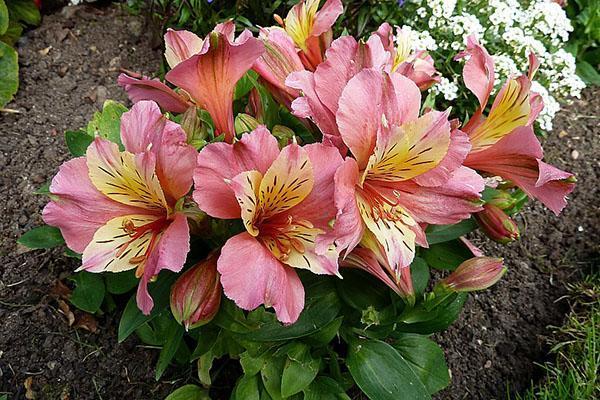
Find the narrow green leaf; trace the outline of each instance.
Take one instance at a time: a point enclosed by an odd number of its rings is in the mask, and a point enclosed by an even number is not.
[[[41,20],[41,16],[39,10],[36,6],[34,2],[30,0],[11,0],[7,2],[7,6],[9,11],[10,17],[13,20],[23,22],[29,25],[36,26],[40,24]]]
[[[410,366],[430,393],[433,394],[446,387],[450,383],[450,378],[443,350],[434,342],[422,335],[410,334],[401,334],[398,339],[392,345],[409,363]]]
[[[413,371],[406,360],[390,345],[382,341],[363,339],[353,339],[350,344],[349,354],[346,361],[351,374],[360,389],[372,400],[388,400],[409,399],[414,400],[431,399],[427,390]]]
[[[283,370],[285,363],[285,357],[273,357],[268,359],[263,368],[261,372],[262,381],[269,395],[275,400],[279,400],[283,398],[281,392],[281,383]]]
[[[44,184],[35,191],[34,190],[34,194],[43,195],[50,195],[50,182],[48,182]]]
[[[591,85],[596,85],[596,86],[600,85],[600,75],[596,69],[590,64],[588,62],[579,60],[577,64],[576,72],[586,84]]]
[[[421,296],[427,287],[429,282],[430,276],[429,268],[427,264],[423,259],[419,257],[415,257],[414,261],[410,264],[411,276],[414,290],[417,297]]]
[[[165,400],[211,400],[207,392],[198,386],[190,384],[188,384],[177,389],[165,398]]]
[[[19,84],[18,77],[18,73],[19,69],[18,64],[18,56],[17,51],[5,43],[0,42],[0,107],[4,107],[9,102],[13,99],[14,94],[17,92]]]
[[[168,331],[165,336],[167,340],[160,353],[159,359],[157,363],[155,374],[155,379],[158,381],[161,377],[175,355],[182,341],[184,333],[184,328],[173,319],[172,318]]]
[[[82,310],[91,313],[97,312],[102,304],[105,294],[105,288],[104,281],[100,274],[82,271],[74,274],[68,279],[75,283],[75,288],[70,296],[69,300],[73,305]]]
[[[169,303],[169,298],[170,288],[177,276],[177,274],[166,272],[162,272],[159,276],[156,282],[149,285],[149,291],[154,301],[154,306],[150,315],[145,315],[138,309],[135,294],[131,297],[126,306],[120,321],[118,331],[118,341],[121,342],[131,335],[140,325],[151,320],[160,314],[160,313]]]
[[[476,229],[478,224],[471,218],[470,219],[464,220],[456,224],[450,225],[429,225],[427,229],[426,228],[427,241],[429,245],[445,242],[458,238]]]
[[[77,157],[85,155],[87,148],[92,142],[95,139],[84,131],[81,130],[77,131],[65,131],[65,141],[68,148],[70,152],[73,156]]]
[[[452,241],[435,244],[426,249],[422,249],[420,254],[430,267],[443,270],[454,270],[464,261],[474,256],[472,254],[459,240],[452,240]]]
[[[128,292],[137,286],[139,280],[135,276],[135,270],[126,271],[117,273],[108,272],[104,276],[105,278],[107,291],[113,294],[123,294]]]
[[[31,249],[44,249],[56,247],[65,244],[64,240],[60,231],[58,228],[46,225],[43,225],[32,229],[21,236],[16,242]]]

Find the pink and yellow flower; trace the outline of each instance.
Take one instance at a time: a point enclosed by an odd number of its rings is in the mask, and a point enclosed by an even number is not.
[[[224,134],[226,142],[232,142],[234,135],[233,97],[236,84],[264,52],[264,45],[246,30],[234,40],[235,25],[231,21],[218,25],[204,41],[191,32],[183,31],[168,31],[165,37],[166,47],[165,57],[172,68],[165,76],[166,80],[179,88],[175,91],[159,81],[146,78],[138,79],[122,74],[119,78],[119,84],[124,87],[133,102],[143,99],[156,99],[165,110],[184,112],[188,107],[193,106],[204,109],[209,112],[214,122],[216,134]]]
[[[332,82],[331,80],[317,81],[317,72],[313,76],[293,74],[290,78],[305,78],[303,84],[321,91],[325,95],[317,96],[305,89],[301,104],[298,100],[293,104],[308,105],[302,112],[318,120],[320,116],[312,110],[336,110],[330,121],[353,156],[346,159],[335,175],[335,201],[338,212],[333,233],[320,237],[319,245],[327,246],[333,243],[349,252],[359,244],[376,252],[375,244],[380,245],[390,267],[400,277],[400,270],[412,263],[416,244],[427,245],[420,223],[445,224],[456,223],[481,209],[477,202],[484,185],[482,178],[472,170],[461,166],[470,148],[466,135],[452,126],[447,113],[432,111],[419,117],[421,93],[415,83],[400,74],[383,72],[379,69],[365,68],[343,83],[342,77],[353,74],[336,72],[337,79],[326,87],[321,87],[321,82]],[[346,63],[349,69],[356,68],[356,63]]]
[[[165,268],[176,272],[182,268],[189,250],[189,230],[186,216],[178,206],[178,201],[190,192],[197,151],[186,143],[186,134],[180,127],[163,116],[155,102],[141,101],[121,117],[121,138],[125,151],[119,151],[119,145],[98,137],[89,146],[85,157],[76,158],[63,164],[51,184],[52,201],[44,208],[43,217],[46,223],[59,228],[69,248],[83,255],[80,269],[92,272],[119,272],[133,269],[140,280],[137,295],[138,307],[147,315],[153,307],[153,301],[146,286]]]
[[[242,219],[245,230],[229,239],[222,248],[218,263],[224,293],[243,309],[251,310],[262,304],[274,308],[278,319],[285,323],[295,323],[304,305],[304,289],[294,269],[306,269],[317,274],[338,274],[337,251],[330,247],[319,253],[315,249],[316,238],[327,231],[329,221],[334,218],[336,211],[331,200],[333,196],[333,176],[342,159],[336,148],[316,143],[302,147],[292,143],[280,151],[277,141],[266,128],[260,127],[233,144],[217,143],[208,145],[200,152],[194,176],[195,185],[194,198],[202,210],[212,217],[224,219]]]
[[[574,188],[574,177],[571,173],[560,170],[542,161],[544,151],[534,133],[532,125],[543,107],[540,96],[530,91],[531,80],[539,64],[534,54],[530,54],[530,66],[528,74],[517,77],[510,77],[500,90],[493,103],[487,116],[483,115],[494,85],[494,62],[487,50],[476,41],[474,37],[469,37],[466,50],[456,58],[469,57],[464,67],[463,75],[466,86],[478,97],[480,106],[463,129],[469,136],[472,147],[464,165],[493,176],[499,176],[512,182],[530,196],[539,200],[558,215],[566,205],[566,197]]]
[[[343,6],[341,0],[327,0],[319,11],[319,6],[320,0],[300,0],[288,13],[284,21],[276,15],[278,21],[295,44],[299,51],[299,55],[305,67],[310,70],[314,70],[324,59],[325,52],[331,43],[333,35],[332,32],[332,27],[336,20],[343,12]]]

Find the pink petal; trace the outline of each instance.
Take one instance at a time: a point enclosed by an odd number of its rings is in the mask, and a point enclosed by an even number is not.
[[[275,309],[278,320],[287,324],[295,322],[298,318],[304,306],[304,290],[301,282],[296,273],[293,269],[282,264],[259,242],[245,231],[229,239],[222,249],[218,262],[218,270],[221,275],[221,281],[225,295],[234,301],[241,309],[252,310],[262,304]]]
[[[469,56],[469,58],[465,64],[463,71],[463,78],[468,89],[472,91],[477,97],[482,108],[486,105],[494,84],[494,62],[492,58],[484,47],[477,42],[476,37],[472,35],[467,38],[467,48],[456,56],[454,60]]]
[[[213,31],[216,32],[223,34],[230,42],[234,42],[235,32],[235,23],[231,20],[229,20],[222,23],[217,24],[214,29]],[[248,31],[243,31],[246,32]]]
[[[341,0],[327,0],[320,10],[316,13],[314,23],[312,30],[311,35],[318,36],[327,31],[332,27],[337,19],[343,12],[343,5]]]
[[[264,175],[278,155],[280,151],[276,140],[265,127],[261,126],[251,133],[243,135],[241,140],[232,145],[225,143],[214,143],[204,147],[197,157],[197,165],[194,171],[194,199],[201,209],[215,218],[234,219],[240,217],[239,205],[231,189],[225,180],[230,180],[241,172],[246,171],[257,170]]]
[[[214,122],[217,134],[224,133],[226,142],[232,142],[235,133],[233,115],[233,96],[236,83],[252,66],[257,59],[264,53],[264,47],[261,42],[250,36],[246,36],[246,40],[232,43],[225,35],[214,31],[206,40],[210,40],[210,46],[205,53],[196,55],[181,63],[167,73],[166,79],[187,92],[199,107],[206,109],[210,114]]]
[[[134,78],[122,73],[118,78],[118,83],[127,93],[130,100],[135,103],[144,100],[154,100],[166,111],[177,113],[183,113],[192,105],[187,99],[179,94],[157,79],[151,79],[147,77],[140,79]]]
[[[347,158],[336,171],[334,180],[335,186],[334,200],[337,213],[332,232],[329,232],[317,238],[317,253],[324,253],[331,244],[335,244],[339,251],[346,249],[346,255],[355,248],[362,238],[364,227],[363,223],[356,200],[356,186],[359,181],[359,173],[358,166],[355,160],[351,158]]]
[[[356,248],[340,263],[344,267],[357,268],[366,271],[380,280],[399,295],[403,294],[393,280],[389,276],[378,261],[376,256],[370,249],[364,248]]]
[[[542,162],[542,149],[530,125],[515,129],[511,134],[506,136],[488,149],[468,156],[464,164],[474,168],[510,180],[531,197],[538,199],[557,215],[566,205],[566,197],[574,188],[574,182],[565,181],[573,176],[572,174],[558,169]]]
[[[406,122],[416,120],[418,117],[421,105],[421,92],[414,82],[398,73],[389,75],[395,92],[398,105],[397,107],[396,115],[392,114],[393,109],[385,113],[390,124],[395,124],[399,125]]]
[[[169,28],[164,36],[165,46],[165,58],[170,67],[173,68],[178,64],[196,54],[200,53],[203,49],[204,41],[195,34],[185,30],[176,31]]]
[[[470,217],[472,213],[480,211],[481,207],[478,202],[481,192],[484,188],[484,180],[474,171],[465,167],[459,167],[442,186],[434,187],[419,186],[412,181],[402,183],[395,186],[396,190],[400,192],[399,203],[408,210],[418,222],[425,222],[431,224],[453,224]]]
[[[108,221],[120,215],[137,214],[147,214],[145,210],[135,207],[128,206],[112,200],[100,193],[91,182],[88,173],[88,169],[85,157],[79,157],[64,163],[57,174],[53,179],[49,190],[56,198],[49,202],[43,210],[43,218],[45,223],[59,228],[69,248],[78,253],[82,253],[92,239],[95,232]]]
[[[190,238],[189,229],[186,216],[178,212],[173,220],[164,232],[148,261],[139,284],[136,298],[138,306],[142,312],[146,315],[150,313],[153,307],[153,300],[149,294],[147,286],[150,280],[162,270],[166,269],[175,272],[181,271],[186,260],[187,255],[190,249]]]
[[[458,129],[454,129],[451,134],[451,140],[448,152],[442,161],[433,169],[415,178],[415,182],[422,186],[437,186],[441,185],[447,181],[455,170],[460,167],[468,154],[471,148],[468,135]]]

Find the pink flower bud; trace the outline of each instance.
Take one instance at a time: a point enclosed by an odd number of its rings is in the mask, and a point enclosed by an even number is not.
[[[180,276],[171,289],[170,304],[172,312],[177,322],[185,326],[186,330],[195,328],[210,322],[219,310],[222,290],[219,275],[217,271],[217,264],[218,254],[212,254],[205,260],[200,262]]]
[[[486,289],[496,283],[503,275],[507,269],[503,265],[502,258],[482,257],[474,257],[460,264],[457,269],[441,282],[442,286],[453,291],[462,292],[467,292]]]
[[[506,244],[519,238],[519,229],[517,225],[503,210],[498,207],[488,203],[483,206],[483,211],[482,211],[474,215],[479,225],[489,238],[499,243]]]

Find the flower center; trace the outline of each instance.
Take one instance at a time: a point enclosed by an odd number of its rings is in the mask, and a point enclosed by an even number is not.
[[[130,239],[121,245],[116,253],[116,257],[120,257],[133,242],[142,239],[142,243],[138,243],[136,247],[145,247],[145,250],[140,254],[129,259],[129,263],[137,266],[135,275],[138,279],[143,275],[146,262],[164,229],[168,226],[169,222],[168,217],[164,216],[151,222],[136,227],[134,223],[131,219],[124,219],[121,228],[124,232],[129,235]],[[145,236],[150,236],[146,238],[142,238]]]
[[[314,243],[314,227],[312,223],[306,220],[294,220],[291,215],[283,222],[270,222],[263,224],[260,228],[260,238],[267,247],[280,261],[284,261],[288,260],[290,253],[295,250],[297,252],[302,254],[306,251],[304,242]]]
[[[367,207],[367,211],[372,219],[376,221],[380,220],[397,221],[401,220],[405,214],[401,207],[398,207],[399,203],[400,193],[396,190],[393,189],[389,190],[389,194],[383,192],[379,186],[376,186],[365,181],[362,187],[357,186],[357,192],[363,202]]]

